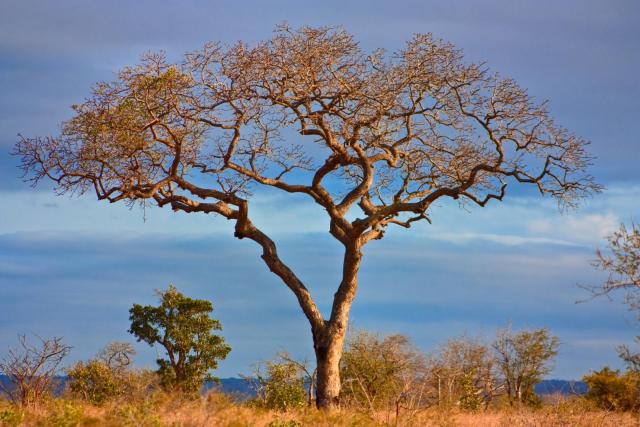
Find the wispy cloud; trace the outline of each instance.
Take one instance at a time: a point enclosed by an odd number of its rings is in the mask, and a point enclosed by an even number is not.
[[[479,233],[443,233],[430,235],[434,238],[456,243],[467,243],[479,240],[492,242],[510,246],[529,244],[544,244],[561,245],[574,246],[578,244],[570,241],[551,238],[513,235],[503,234]]]

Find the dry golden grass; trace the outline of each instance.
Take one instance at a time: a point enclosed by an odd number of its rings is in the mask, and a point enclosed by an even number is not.
[[[611,427],[640,426],[639,414],[610,412],[594,410],[579,400],[565,400],[536,410],[528,409],[515,409],[496,410],[474,413],[466,413],[455,410],[431,409],[413,413],[404,413],[396,420],[394,413],[381,411],[374,414],[345,410],[327,415],[314,409],[305,409],[282,413],[233,403],[227,396],[211,393],[199,400],[186,400],[163,394],[153,395],[141,402],[115,402],[102,408],[72,400],[54,399],[37,407],[22,410],[5,402],[0,402],[0,426],[52,426],[56,427],[87,426],[195,426],[226,426],[230,427],[251,426],[281,427],[316,426],[457,426],[470,427],[481,426],[494,427],[529,426],[552,427],[559,426]]]

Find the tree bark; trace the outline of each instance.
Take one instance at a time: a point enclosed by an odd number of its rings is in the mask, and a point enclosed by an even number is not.
[[[342,356],[344,341],[344,335],[338,336],[329,334],[319,339],[314,339],[314,347],[316,356],[317,374],[316,399],[316,405],[318,409],[327,410],[333,410],[339,408],[339,396],[341,387],[340,368],[340,361]]]
[[[358,238],[346,245],[343,267],[343,278],[334,298],[330,320],[325,325],[321,334],[314,334],[314,347],[316,356],[317,374],[316,405],[318,409],[331,411],[339,408],[339,397],[341,386],[340,365],[349,318],[349,313],[357,288],[357,276],[362,256],[360,249],[361,245]]]

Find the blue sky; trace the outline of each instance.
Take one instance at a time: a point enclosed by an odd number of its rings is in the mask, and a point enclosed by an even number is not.
[[[549,99],[551,112],[561,124],[592,141],[591,152],[598,157],[591,172],[607,189],[575,211],[560,213],[552,201],[523,190],[513,191],[503,203],[466,210],[445,202],[432,211],[433,223],[396,231],[366,247],[359,292],[351,317],[355,326],[383,333],[404,333],[426,352],[450,337],[465,333],[491,338],[496,328],[511,321],[516,328],[549,326],[562,343],[552,377],[575,378],[604,364],[619,366],[614,346],[631,342],[639,326],[619,300],[602,299],[574,304],[587,296],[576,284],[598,283],[604,277],[589,266],[595,248],[621,222],[640,217],[639,139],[636,126],[640,109],[640,49],[640,5],[634,1],[477,1],[425,1],[225,2],[161,2],[7,1],[0,3],[0,207],[0,346],[4,348],[14,342],[16,333],[33,332],[44,336],[61,335],[74,347],[73,358],[88,358],[109,340],[128,339],[127,309],[134,303],[153,303],[153,290],[174,283],[187,294],[212,300],[233,350],[218,372],[223,377],[249,372],[251,364],[285,348],[298,357],[311,357],[310,331],[291,293],[263,266],[254,243],[233,239],[231,225],[223,219],[150,209],[146,211],[99,203],[90,197],[57,197],[45,187],[33,189],[20,181],[15,160],[8,153],[19,132],[29,136],[55,134],[71,112],[69,106],[82,100],[95,81],[112,79],[118,68],[134,63],[143,51],[165,49],[172,58],[212,40],[253,42],[269,37],[276,24],[345,26],[366,49],[397,49],[415,32],[431,32],[463,49],[468,60],[485,61],[492,69],[513,77],[538,100]],[[326,219],[314,205],[272,192],[258,192],[254,205],[255,221],[278,241],[282,255],[308,284],[322,308],[327,308],[339,279],[341,248],[328,237]],[[138,343],[140,365],[153,364],[154,351]],[[274,207],[286,203],[286,211]]]

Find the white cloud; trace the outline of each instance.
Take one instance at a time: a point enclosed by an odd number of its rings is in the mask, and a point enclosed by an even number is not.
[[[617,184],[593,198],[586,201],[579,209],[560,213],[552,200],[527,197],[513,197],[502,203],[496,203],[485,208],[471,207],[466,211],[452,204],[444,204],[432,212],[433,225],[420,228],[423,235],[459,244],[466,244],[476,241],[492,242],[508,246],[536,244],[593,247],[603,244],[606,237],[618,228],[619,224],[640,217],[640,186],[629,184]]]
[[[579,215],[539,218],[533,219],[526,224],[527,230],[532,234],[539,236],[553,236],[563,241],[570,242],[574,244],[584,244],[591,245],[599,243],[609,235],[619,226],[620,222],[619,216],[611,212],[599,213]],[[546,239],[546,237],[541,237],[541,239]]]
[[[437,239],[444,240],[455,243],[467,243],[478,240],[482,240],[509,246],[529,244],[547,244],[572,246],[577,245],[570,241],[544,237],[537,237],[503,234],[481,233],[438,233],[431,236]]]

